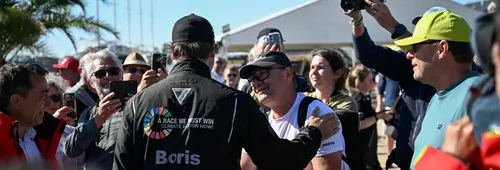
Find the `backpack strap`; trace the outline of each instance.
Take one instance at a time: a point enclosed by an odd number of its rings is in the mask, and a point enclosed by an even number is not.
[[[311,103],[315,100],[317,100],[318,99],[311,97],[307,96],[303,98],[300,103],[297,116],[299,117],[297,117],[299,128],[305,127],[304,126],[306,120],[308,107],[310,103]]]
[[[317,99],[312,97],[307,96],[305,97],[304,97],[300,103],[297,116],[298,115],[297,119],[298,121],[299,129],[303,127],[305,123],[308,109],[309,104],[313,102],[314,100],[318,100]],[[342,160],[348,164],[348,165],[352,165],[349,162],[349,161],[345,155],[343,153],[342,156]]]

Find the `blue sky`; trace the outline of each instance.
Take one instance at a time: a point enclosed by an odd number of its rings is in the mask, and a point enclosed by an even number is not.
[[[218,34],[222,32],[222,26],[229,23],[233,29],[248,22],[256,20],[277,11],[295,6],[308,0],[177,0],[142,0],[143,26],[143,34],[142,39],[145,49],[151,49],[152,40],[151,29],[151,1],[154,1],[153,11],[154,13],[153,27],[154,33],[153,42],[156,47],[160,47],[162,43],[169,42],[171,38],[171,30],[175,21],[183,16],[193,13],[205,17],[212,23],[215,33]],[[141,40],[140,36],[139,7],[140,0],[130,0],[131,12],[131,37],[128,37],[127,14],[127,0],[117,0],[117,20],[116,18],[117,31],[120,32],[120,42],[127,45],[130,39],[133,47],[139,45]],[[49,46],[52,53],[59,57],[76,53],[70,42],[62,33],[55,31],[54,33],[47,36],[46,41]],[[113,14],[113,5],[100,3],[99,6],[99,16],[101,20],[112,26],[114,25]],[[86,40],[94,40],[96,37],[77,30],[74,30],[75,39],[79,48],[83,48]],[[87,13],[95,16],[96,12],[96,4],[95,0],[88,0]],[[107,40],[115,39],[107,33],[102,36]],[[478,1],[479,0],[456,0],[459,2]],[[112,0],[108,0],[111,4]]]

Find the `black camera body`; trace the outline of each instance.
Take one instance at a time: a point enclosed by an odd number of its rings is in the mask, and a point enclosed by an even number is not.
[[[350,12],[357,10],[361,10],[365,9],[365,6],[371,6],[368,4],[363,0],[341,0],[341,7],[344,11],[349,13]],[[382,0],[380,1],[385,2],[385,0]]]

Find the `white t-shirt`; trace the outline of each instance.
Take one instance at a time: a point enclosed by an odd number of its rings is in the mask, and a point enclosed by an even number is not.
[[[300,103],[305,96],[305,95],[301,93],[297,93],[296,99],[293,105],[287,113],[286,115],[278,119],[274,119],[270,113],[268,119],[271,126],[276,133],[280,138],[291,140],[295,138],[295,137],[299,132],[297,115],[298,113]],[[341,151],[345,155],[344,148],[345,150],[345,143],[344,138],[342,134],[342,125],[339,125],[340,131],[335,135],[323,141],[320,148],[318,150],[316,156],[322,156],[330,154],[336,152]],[[306,122],[313,112],[316,106],[318,106],[320,110],[319,116],[322,116],[328,113],[333,113],[333,110],[327,105],[318,100],[316,100],[309,104],[307,112]],[[342,160],[342,170],[350,170],[349,166],[344,162]],[[312,170],[312,166],[310,163],[305,170]],[[243,149],[243,153],[247,154],[246,153]]]
[[[211,70],[211,78],[221,83],[224,83],[225,82],[224,77],[224,75],[220,75],[213,70]]]

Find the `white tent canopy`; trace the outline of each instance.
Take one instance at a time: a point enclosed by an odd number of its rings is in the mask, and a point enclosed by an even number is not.
[[[352,43],[351,28],[349,23],[350,19],[342,13],[344,12],[340,7],[340,0],[311,0],[292,8],[277,12],[259,20],[232,30],[224,34],[216,36],[218,40],[223,39],[224,46],[239,45],[246,45],[255,43],[256,37],[259,31],[265,28],[272,27],[280,29],[287,44],[329,44]],[[448,0],[387,0],[387,4],[393,15],[398,21],[403,23],[411,32],[415,27],[410,23],[414,17],[422,15],[425,11],[434,6],[440,6],[445,8],[464,17],[472,27],[476,17],[482,13]],[[389,43],[393,41],[390,37],[390,33],[380,27],[373,17],[363,11],[364,18],[364,22],[373,40],[380,43]]]

